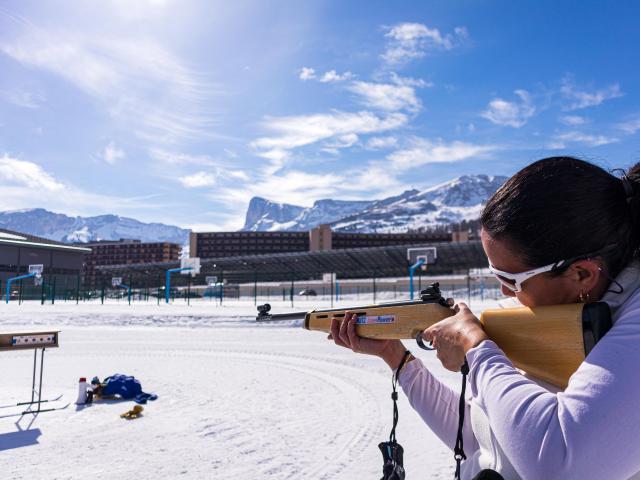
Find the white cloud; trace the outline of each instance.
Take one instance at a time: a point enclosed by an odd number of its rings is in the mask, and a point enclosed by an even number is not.
[[[633,135],[640,130],[640,117],[632,119],[617,125],[617,128],[623,132],[629,135]]]
[[[392,81],[398,85],[403,85],[422,88],[427,87],[433,87],[433,82],[428,82],[422,79],[416,79],[409,77],[402,77],[397,74],[398,73],[392,72],[390,74]]]
[[[624,94],[617,83],[601,89],[589,92],[584,90],[579,90],[577,86],[573,83],[570,77],[566,77],[562,82],[561,93],[567,100],[571,101],[570,105],[565,106],[564,110],[569,111],[581,109],[599,105],[607,100],[624,96]]]
[[[488,104],[488,109],[480,115],[495,124],[517,128],[522,127],[535,112],[536,110],[532,103],[530,94],[524,90],[517,90],[514,92],[520,99],[519,103],[516,101],[512,102],[499,98],[494,99]]]
[[[406,185],[398,180],[394,174],[397,173],[389,171],[389,166],[378,162],[373,162],[365,167],[351,173],[349,180],[349,185],[360,186],[366,186],[363,190],[366,199],[370,200],[376,198],[376,194],[383,198],[393,195],[407,189]]]
[[[231,168],[229,164],[229,160],[219,160],[213,157],[206,155],[199,155],[187,154],[180,152],[170,151],[159,148],[153,148],[149,150],[151,157],[171,168],[172,171],[177,170],[183,170],[190,166],[207,167],[207,172],[200,170],[198,172],[178,177],[178,181],[188,188],[194,188],[213,185],[218,180],[240,180],[247,181],[249,178],[245,172]],[[176,179],[172,175],[171,179]]]
[[[372,108],[388,111],[396,111],[405,109],[411,112],[416,112],[420,110],[423,105],[416,95],[415,89],[408,85],[373,83],[361,81],[357,81],[350,84],[347,88],[347,90],[359,96],[362,104]]]
[[[0,91],[0,97],[13,104],[22,108],[35,109],[39,108],[41,104],[45,101],[44,95],[38,93],[16,90],[10,91]]]
[[[150,154],[156,160],[172,165],[188,165],[211,166],[216,166],[218,163],[214,158],[207,155],[199,155],[187,154],[180,152],[174,152],[155,147],[148,150]]]
[[[450,50],[464,42],[468,37],[468,33],[465,27],[456,27],[453,33],[443,34],[436,28],[430,28],[423,24],[417,23],[402,23],[389,28],[385,35],[389,40],[388,44],[382,58],[386,63],[391,65],[402,64],[417,58],[420,58],[426,55],[427,51],[435,49],[446,50]]]
[[[335,70],[330,70],[319,76],[313,68],[309,67],[302,67],[298,73],[299,79],[305,81],[312,80],[316,80],[322,83],[334,83],[343,81],[348,80],[355,76],[349,71],[340,74]]]
[[[557,141],[550,141],[546,146],[547,149],[554,150],[561,150],[566,148],[566,144],[564,142],[555,140]]]
[[[337,190],[348,181],[344,176],[336,173],[316,174],[298,171],[294,170],[272,175],[264,175],[259,182],[243,185],[243,188],[228,188],[216,192],[214,199],[218,201],[222,198],[231,205],[246,205],[253,196],[264,196],[266,191],[270,200],[282,203],[287,203],[304,206],[311,206],[315,200],[335,196]]]
[[[225,170],[226,173],[229,178],[234,179],[246,181],[250,180],[249,179],[249,177],[244,171],[240,170]]]
[[[413,140],[413,145],[409,148],[395,151],[386,157],[390,164],[391,171],[407,170],[415,168],[422,165],[433,163],[452,163],[469,159],[486,157],[490,153],[498,149],[496,145],[479,145],[458,141],[447,143],[441,140],[434,141],[418,138]]]
[[[275,134],[274,136],[262,137],[251,142],[250,146],[257,150],[257,155],[272,161],[270,171],[273,172],[282,166],[289,156],[291,150],[318,142],[353,135],[368,134],[393,130],[404,126],[409,118],[403,113],[391,113],[385,116],[378,116],[368,111],[350,112],[335,111],[331,113],[270,118],[266,119],[264,126]]]
[[[339,136],[325,144],[327,147],[340,148],[348,148],[352,146],[358,142],[359,137],[354,133],[350,133],[348,134]]]
[[[101,153],[101,157],[107,164],[113,165],[119,160],[126,157],[126,155],[124,151],[116,147],[115,143],[112,140],[105,148],[102,154]]]
[[[316,78],[315,71],[313,68],[306,67],[302,67],[299,72],[299,78],[304,81],[310,80]]]
[[[163,142],[208,138],[212,137],[211,128],[214,124],[210,105],[216,91],[212,85],[202,81],[199,75],[182,64],[179,59],[155,41],[147,37],[133,35],[127,38],[115,36],[96,36],[89,33],[83,34],[77,31],[38,28],[26,21],[15,21],[15,32],[0,39],[0,52],[27,66],[47,71],[67,81],[82,91],[101,102],[108,113],[118,120],[123,128],[127,128],[142,138]]]
[[[18,185],[32,190],[33,197],[36,198],[42,191],[51,192],[57,192],[64,189],[64,185],[58,181],[35,163],[16,159],[5,154],[0,159],[0,180],[4,180],[5,186],[13,186]]]
[[[558,149],[565,148],[566,143],[578,143],[593,147],[619,142],[619,139],[614,137],[609,137],[602,135],[591,135],[576,131],[571,131],[554,136],[554,141],[549,146],[549,148],[554,147]]]
[[[384,149],[392,148],[396,146],[398,142],[398,138],[391,136],[387,137],[373,137],[368,140],[366,144],[366,148],[373,150]]]
[[[565,115],[560,118],[560,121],[564,124],[570,126],[584,125],[587,121],[588,120],[584,117],[576,115]]]
[[[342,74],[338,74],[335,70],[331,70],[326,72],[320,77],[319,81],[323,83],[338,82],[347,80],[352,78],[353,74],[348,71]]]
[[[180,183],[187,188],[195,188],[208,187],[212,186],[216,184],[216,177],[208,172],[201,171],[192,175],[184,176],[179,178]]]
[[[96,215],[96,212],[105,213],[121,213],[125,211],[138,212],[144,209],[154,210],[158,208],[158,203],[155,195],[145,197],[125,198],[118,196],[110,196],[83,190],[73,185],[64,183],[35,163],[30,161],[17,159],[5,153],[0,159],[0,204],[5,210],[31,208],[42,206],[54,211],[62,211],[70,215]],[[146,202],[152,198],[153,202]]]

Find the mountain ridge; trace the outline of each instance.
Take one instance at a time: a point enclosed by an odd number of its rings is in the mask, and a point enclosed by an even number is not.
[[[84,243],[101,240],[138,239],[145,242],[155,242],[166,241],[184,245],[188,244],[189,230],[174,226],[157,223],[144,223],[132,218],[109,214],[87,217],[78,216],[74,217],[61,213],[52,212],[43,208],[26,209],[0,212],[0,228],[29,234],[67,243]]]
[[[494,192],[507,180],[506,176],[463,175],[446,182],[421,190],[411,189],[394,196],[372,201],[353,201],[319,200],[307,208],[289,204],[279,204],[260,197],[254,197],[249,205],[243,230],[256,231],[279,231],[283,230],[304,231],[323,223],[329,224],[335,231],[370,233],[391,233],[449,224],[478,219],[483,205]],[[271,215],[272,211],[281,214],[286,210],[290,215]],[[260,207],[259,211],[255,210],[256,206]]]

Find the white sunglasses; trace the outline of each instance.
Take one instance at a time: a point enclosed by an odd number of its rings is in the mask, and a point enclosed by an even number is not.
[[[518,273],[511,273],[498,270],[489,263],[489,269],[491,273],[495,275],[502,285],[513,292],[522,292],[522,283],[536,275],[547,272],[556,270],[567,267],[578,260],[591,258],[605,254],[616,249],[618,244],[612,243],[599,250],[567,259],[558,261],[529,271]]]
[[[554,270],[560,267],[564,261],[557,262],[525,272],[515,274],[498,270],[489,263],[489,269],[491,273],[495,275],[502,285],[503,285],[512,292],[522,292],[522,283],[536,275]]]

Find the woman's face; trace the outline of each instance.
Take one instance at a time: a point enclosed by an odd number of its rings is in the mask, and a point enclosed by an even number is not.
[[[565,273],[555,276],[545,273],[533,276],[522,283],[520,292],[514,292],[503,286],[501,288],[504,295],[517,298],[522,304],[528,307],[574,303],[578,301],[575,281]],[[481,236],[483,247],[491,265],[499,270],[510,273],[519,273],[531,270],[542,265],[526,265],[507,242],[498,239],[494,239],[482,229]]]

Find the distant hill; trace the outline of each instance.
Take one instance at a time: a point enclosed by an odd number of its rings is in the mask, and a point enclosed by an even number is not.
[[[506,181],[507,177],[482,175],[464,175],[442,184],[423,190],[408,190],[399,195],[375,201],[342,201],[329,199],[316,201],[313,206],[308,208],[292,205],[275,203],[260,197],[254,197],[249,205],[243,230],[256,231],[277,231],[281,230],[304,231],[323,223],[330,224],[335,231],[391,233],[462,222],[479,218],[483,205],[494,192]]]
[[[308,230],[322,223],[331,223],[363,210],[372,204],[372,201],[317,200],[312,207],[308,208],[287,204],[279,204],[260,197],[253,197],[250,202],[246,216],[245,224],[242,230],[247,231],[269,231],[286,230],[303,231]]]
[[[71,243],[76,242],[87,242],[99,240],[118,240],[122,238],[137,239],[147,242],[167,241],[184,245],[188,244],[189,230],[173,226],[156,223],[144,223],[131,218],[114,215],[105,215],[90,217],[73,217],[39,208],[25,210],[0,212],[0,228],[6,229],[39,236],[58,241]]]

